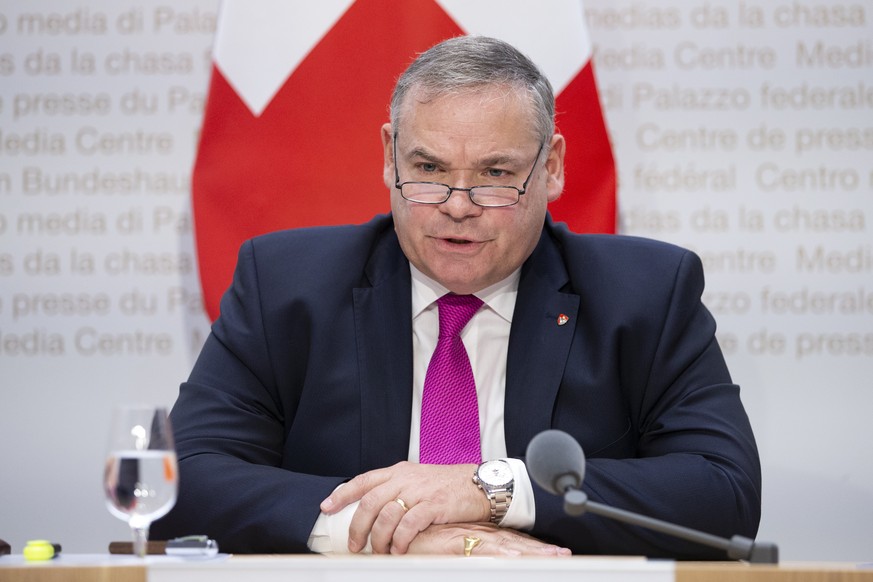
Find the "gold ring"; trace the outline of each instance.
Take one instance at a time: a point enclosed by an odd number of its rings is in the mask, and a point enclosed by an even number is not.
[[[478,537],[468,536],[464,536],[464,554],[466,557],[470,557],[474,548],[481,544],[481,539]]]
[[[399,498],[396,498],[395,501],[404,511],[406,513],[409,509],[403,500]]]

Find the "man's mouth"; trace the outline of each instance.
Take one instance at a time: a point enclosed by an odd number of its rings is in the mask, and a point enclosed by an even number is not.
[[[434,236],[432,239],[436,244],[441,245],[444,250],[448,250],[457,249],[458,251],[465,250],[471,250],[479,248],[482,244],[483,241],[475,237],[467,238],[452,236]]]

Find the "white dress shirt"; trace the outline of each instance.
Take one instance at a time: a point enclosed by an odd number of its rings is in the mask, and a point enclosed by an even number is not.
[[[517,529],[531,528],[535,520],[535,508],[532,487],[525,465],[521,460],[506,458],[506,444],[504,432],[504,404],[508,342],[520,274],[519,269],[507,278],[475,294],[484,304],[462,331],[461,336],[470,359],[477,391],[482,455],[483,460],[504,459],[510,464],[514,475],[514,492],[512,502],[500,525]],[[450,291],[410,265],[412,276],[413,380],[413,391],[408,461],[417,463],[419,459],[420,423],[423,388],[427,368],[437,343],[439,326],[437,299]],[[347,553],[348,527],[358,504],[354,503],[333,516],[321,514],[314,526],[308,544],[311,550],[321,553]]]

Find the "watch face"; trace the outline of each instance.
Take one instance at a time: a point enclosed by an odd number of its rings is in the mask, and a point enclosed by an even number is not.
[[[508,463],[501,461],[490,461],[481,465],[478,470],[478,479],[489,486],[498,487],[505,486],[513,481],[513,474]]]

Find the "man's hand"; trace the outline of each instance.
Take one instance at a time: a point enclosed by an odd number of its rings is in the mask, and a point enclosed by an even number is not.
[[[324,514],[333,514],[349,504],[361,500],[350,524],[348,548],[352,552],[357,552],[364,548],[369,537],[374,553],[406,553],[413,539],[432,524],[441,524],[487,522],[490,517],[490,504],[485,496],[472,481],[476,464],[450,465],[423,465],[406,462],[401,462],[390,467],[375,470],[359,475],[332,493],[320,506]]]
[[[471,556],[553,556],[560,557],[572,555],[569,549],[545,543],[524,533],[506,528],[500,528],[489,523],[478,524],[454,524],[432,525],[419,533],[408,547],[408,554],[437,554],[464,555],[464,548],[468,545],[464,538],[476,538],[470,553]]]

